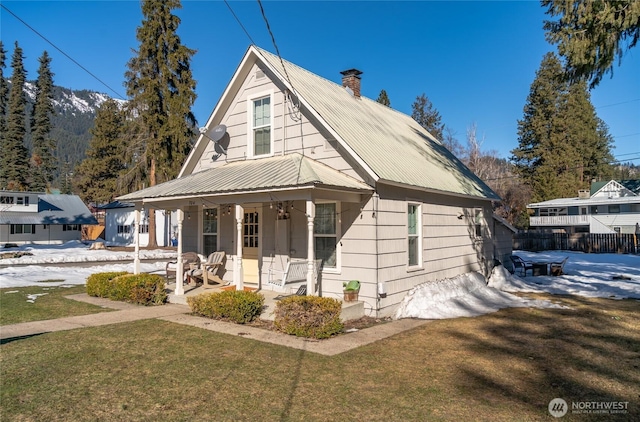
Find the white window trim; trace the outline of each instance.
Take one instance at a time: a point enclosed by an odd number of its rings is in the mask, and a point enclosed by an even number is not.
[[[250,158],[260,158],[274,156],[274,122],[275,118],[274,113],[275,108],[274,107],[274,90],[269,90],[267,91],[263,91],[247,97],[247,155]],[[253,105],[254,101],[266,97],[270,97],[270,153],[268,154],[255,155],[254,150],[254,126]]]
[[[319,201],[315,201],[316,205],[321,204],[327,204],[331,203],[335,204],[336,220],[336,231],[335,235],[336,239],[336,267],[322,267],[322,273],[331,274],[341,274],[341,234],[341,201],[335,201],[321,200]],[[315,237],[334,237],[329,235],[316,234],[314,233],[314,256],[315,254]],[[313,257],[317,259],[317,256]]]
[[[423,269],[423,238],[422,215],[422,204],[417,202],[413,202],[409,201],[406,206],[406,216],[405,220],[406,222],[405,226],[407,229],[406,243],[407,249],[407,258],[406,263],[407,267],[407,271],[414,271]],[[409,265],[409,241],[408,224],[409,206],[413,206],[412,205],[417,207],[417,234],[412,236],[417,236],[418,242],[418,255],[417,259],[418,263],[417,265]]]
[[[203,218],[198,220],[199,230],[201,234],[201,238],[198,242],[202,242],[201,249],[204,252],[204,236],[209,235],[213,235],[213,233],[204,233],[204,213],[208,210],[216,210],[218,223],[216,227],[216,234],[215,232],[216,240],[216,251],[220,251],[220,242],[221,210],[221,206],[215,206],[213,207],[203,207],[202,212]]]

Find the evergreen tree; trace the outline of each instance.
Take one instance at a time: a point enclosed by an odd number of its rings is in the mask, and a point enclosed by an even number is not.
[[[196,121],[191,109],[196,97],[195,91],[196,83],[192,76],[189,62],[195,51],[183,46],[176,32],[181,19],[172,14],[172,9],[181,8],[180,0],[142,0],[143,23],[137,30],[137,38],[140,43],[136,56],[129,60],[125,83],[131,106],[141,125],[140,132],[145,137],[137,165],[141,164],[148,179],[148,185],[152,186],[175,177],[179,171],[190,150],[192,141],[195,137]],[[149,227],[149,246],[157,246],[155,233],[155,214],[150,212]]]
[[[94,126],[90,131],[92,135],[87,153],[87,158],[77,166],[74,177],[74,186],[85,203],[91,203],[102,204],[110,202],[118,193],[117,185],[119,173],[126,168],[123,153],[123,125],[124,115],[114,100],[110,99],[103,103],[97,113]]]
[[[611,157],[611,138],[606,129],[599,120],[591,103],[585,82],[570,84],[563,78],[563,71],[560,61],[554,53],[547,53],[544,58],[533,82],[524,109],[523,119],[518,121],[518,147],[512,150],[512,159],[516,172],[531,189],[533,200],[537,202],[562,197],[574,197],[578,190],[588,188],[591,180],[609,174]]]
[[[4,76],[4,72],[6,57],[6,51],[1,40],[0,41],[0,188],[5,187],[6,185],[6,179],[5,175],[6,161],[5,145],[6,139],[6,120],[8,97],[8,87]]]
[[[38,71],[38,77],[36,82],[35,101],[31,124],[32,143],[33,147],[31,162],[32,170],[30,188],[33,190],[44,191],[49,189],[54,178],[54,173],[57,167],[54,152],[56,148],[56,142],[50,137],[51,127],[51,117],[54,113],[53,102],[53,74],[50,69],[50,65],[51,59],[46,51],[45,51],[39,60],[40,64]]]
[[[425,94],[424,93],[418,96],[412,106],[412,113],[411,117],[416,121],[432,135],[439,140],[443,139],[444,124],[441,121],[441,117],[439,113]]]
[[[625,52],[635,46],[640,38],[640,2],[632,0],[543,0],[542,5],[547,8],[547,14],[553,17],[559,16],[558,21],[544,21],[547,40],[554,44],[558,44],[558,51],[566,60],[566,75],[572,83],[582,79],[588,80],[593,89],[607,72],[613,75],[613,65],[615,58],[620,62]]]
[[[26,132],[26,105],[27,107],[26,95],[23,90],[26,79],[26,73],[23,63],[23,55],[22,50],[16,41],[11,65],[12,69],[11,88],[9,97],[8,112],[5,137],[2,160],[1,164],[5,172],[6,183],[1,188],[6,188],[10,190],[28,190],[27,177],[29,170],[28,155],[28,151],[24,144],[24,140]]]
[[[391,104],[386,91],[384,89],[380,92],[379,96],[376,101],[386,106],[390,107]]]

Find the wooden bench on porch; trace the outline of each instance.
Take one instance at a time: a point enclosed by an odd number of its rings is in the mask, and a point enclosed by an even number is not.
[[[301,284],[306,283],[307,279],[308,261],[305,259],[294,258],[289,260],[284,271],[279,270],[269,269],[268,283],[279,288],[278,290],[283,291],[288,287],[290,288],[292,292]],[[314,282],[317,282],[319,269],[322,260],[314,260]]]

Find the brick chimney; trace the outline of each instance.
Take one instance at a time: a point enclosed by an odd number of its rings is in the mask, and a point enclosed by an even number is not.
[[[356,69],[351,69],[340,72],[343,76],[342,77],[342,86],[347,87],[352,90],[354,97],[361,98],[361,79],[360,75],[364,73]]]

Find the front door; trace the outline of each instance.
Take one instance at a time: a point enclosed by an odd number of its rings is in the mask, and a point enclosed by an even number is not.
[[[259,268],[260,216],[260,210],[257,208],[253,209],[245,210],[243,224],[243,257],[242,261],[243,265],[244,283],[259,284],[260,276]]]

